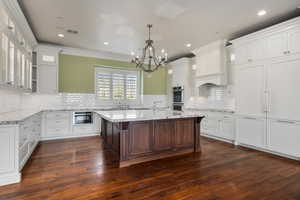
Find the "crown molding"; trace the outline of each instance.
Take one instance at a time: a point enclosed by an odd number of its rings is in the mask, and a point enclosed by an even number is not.
[[[40,43],[37,47],[36,49],[38,50],[43,49],[55,49],[61,53],[61,54],[77,56],[88,57],[102,59],[114,60],[117,61],[130,62],[132,58],[131,56],[123,54],[119,54],[110,52],[91,50],[87,49],[70,47],[58,45],[48,44]]]

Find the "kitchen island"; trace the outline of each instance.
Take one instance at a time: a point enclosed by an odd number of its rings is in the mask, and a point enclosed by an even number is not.
[[[181,112],[169,110],[120,110],[116,111],[95,111],[102,118],[101,129],[101,133],[105,147],[113,151],[118,158],[119,163],[119,167],[124,167],[143,162],[194,152],[200,152],[200,123],[203,117],[203,116],[193,112]]]

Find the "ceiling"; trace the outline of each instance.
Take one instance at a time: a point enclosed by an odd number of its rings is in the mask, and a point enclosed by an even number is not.
[[[165,49],[170,56],[188,52],[217,39],[231,39],[295,16],[300,15],[300,9],[296,9],[300,4],[300,0],[18,0],[36,36],[38,41],[63,45],[73,47],[124,54],[137,53],[144,45],[147,34],[146,24],[150,23],[154,25],[152,33],[156,50]],[[257,12],[263,9],[267,10],[267,15],[260,17],[257,16]],[[71,34],[66,32],[67,29],[77,30],[79,34]],[[66,37],[60,39],[57,35],[62,32]],[[190,48],[186,47],[187,42],[192,45]],[[104,45],[104,42],[109,42],[109,45]]]

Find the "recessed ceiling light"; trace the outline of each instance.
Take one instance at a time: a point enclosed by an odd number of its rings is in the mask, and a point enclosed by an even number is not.
[[[165,51],[163,48],[161,51],[162,54],[166,52]]]
[[[185,47],[189,47],[193,46],[189,43],[185,45],[187,46]]]
[[[107,45],[105,46],[109,45],[109,42],[104,42],[104,45]]]
[[[64,38],[64,34],[58,34],[58,37],[63,38]]]
[[[262,16],[266,15],[267,11],[266,13],[266,10],[260,10],[257,14],[258,16]]]
[[[135,54],[135,52],[131,52],[131,55],[134,56]]]

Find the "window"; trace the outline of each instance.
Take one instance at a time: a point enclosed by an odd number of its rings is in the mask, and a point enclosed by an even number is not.
[[[112,100],[119,101],[138,101],[140,96],[139,91],[140,86],[139,85],[139,76],[140,72],[135,70],[130,70],[116,69],[101,67],[97,67],[95,70],[95,92],[99,99],[108,101]]]

